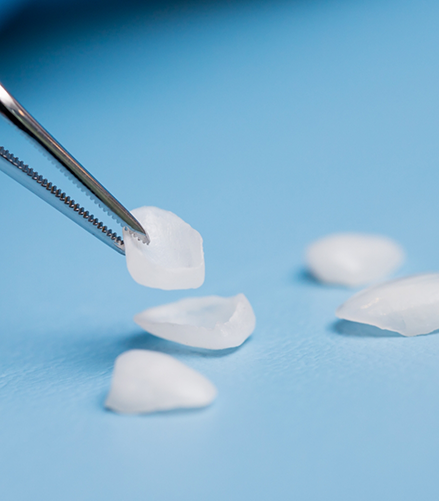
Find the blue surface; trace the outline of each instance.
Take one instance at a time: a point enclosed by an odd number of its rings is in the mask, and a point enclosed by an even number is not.
[[[438,500],[439,334],[407,338],[335,320],[334,309],[353,293],[345,289],[320,287],[303,272],[303,249],[311,240],[333,231],[350,230],[382,233],[396,238],[407,250],[408,260],[401,274],[439,269],[438,127],[439,123],[439,2],[425,0],[338,1],[308,2],[153,4],[88,8],[83,12],[57,11],[34,20],[35,10],[14,21],[30,37],[20,41],[10,28],[1,34],[2,81],[33,114],[129,208],[147,204],[172,210],[200,231],[205,241],[207,279],[201,290],[169,292],[144,289],[129,278],[123,258],[3,175],[0,182],[1,258],[0,409],[0,498],[8,501],[95,500],[266,500],[371,501]],[[157,349],[174,355],[211,379],[219,389],[218,401],[207,410],[125,418],[102,409],[115,357],[129,348]],[[226,353],[200,352],[159,340],[138,330],[131,316],[144,308],[190,295],[230,294],[245,293],[255,308],[258,325],[253,337],[239,349]],[[0,125],[1,142],[49,177],[54,169],[3,121]]]

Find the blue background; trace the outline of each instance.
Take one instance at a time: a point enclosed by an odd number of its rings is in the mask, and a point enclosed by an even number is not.
[[[318,286],[303,269],[303,250],[310,241],[333,231],[377,232],[396,238],[409,255],[401,274],[439,270],[439,63],[439,3],[433,0],[300,0],[263,2],[174,2],[22,3],[1,2],[1,81],[128,209],[150,204],[173,211],[201,232],[205,243],[206,281],[200,290],[167,292],[143,288],[129,278],[124,259],[1,173],[0,220],[3,228],[0,249],[0,498],[8,501],[185,500],[438,500],[439,335],[408,338],[334,319],[335,308],[352,294],[351,290]],[[154,349],[172,354],[211,379],[220,391],[216,403],[206,410],[125,417],[103,410],[114,359],[130,348]],[[146,308],[190,295],[229,294],[245,293],[254,307],[258,324],[253,336],[240,349],[217,353],[190,349],[146,335],[131,321],[134,314]],[[3,120],[0,124],[1,143],[52,180],[54,167]],[[75,195],[65,180],[59,185]]]

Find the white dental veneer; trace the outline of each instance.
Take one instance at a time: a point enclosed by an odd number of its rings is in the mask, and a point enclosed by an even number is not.
[[[404,253],[401,247],[394,241],[384,236],[352,233],[342,233],[329,235],[315,242],[308,247],[306,254],[307,265],[312,275],[320,281],[326,283],[354,287],[371,283],[386,277],[400,266],[404,259]]]
[[[225,349],[239,346],[249,337],[254,330],[256,321],[253,310],[248,300],[242,293],[232,297],[211,296],[185,299],[172,303],[148,309],[136,315],[133,319],[137,324],[150,333],[168,340],[195,347],[211,349]]]
[[[135,281],[145,286],[167,290],[197,288],[203,284],[205,275],[205,268],[202,237],[198,232],[180,218],[171,212],[154,207],[141,207],[131,212],[149,234],[151,241],[149,245],[144,244],[125,230],[123,232],[127,265],[129,272]]]
[[[159,352],[144,350],[130,350],[117,357],[114,368],[110,392],[105,403],[107,408],[120,413],[135,414],[186,408],[195,408],[207,406],[216,398],[217,391],[213,384],[206,378],[196,371],[170,356]]]
[[[366,289],[356,294],[337,309],[336,314],[339,318],[372,325],[380,328],[397,332],[405,336],[412,336],[429,333],[439,329],[439,273],[431,273],[411,276],[386,282]]]

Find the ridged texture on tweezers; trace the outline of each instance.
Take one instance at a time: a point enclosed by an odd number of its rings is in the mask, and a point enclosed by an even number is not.
[[[94,228],[113,241],[113,245],[118,246],[123,253],[124,250],[124,244],[122,238],[115,232],[108,228],[97,218],[96,218],[73,200],[62,191],[37,172],[25,164],[3,147],[0,146],[0,156],[25,174],[38,185],[59,200],[59,204],[64,204],[64,210],[67,206],[75,213],[94,226]]]

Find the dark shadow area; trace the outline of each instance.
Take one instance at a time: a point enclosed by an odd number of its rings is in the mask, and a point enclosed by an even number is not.
[[[117,37],[120,31],[137,24],[153,26],[163,19],[178,18],[183,21],[193,12],[200,14],[207,13],[212,10],[239,4],[247,4],[250,0],[124,0],[68,0],[64,2],[43,3],[35,2],[24,5],[13,13],[8,21],[0,29],[0,51],[2,55],[3,69],[11,67],[16,71],[23,54],[32,54],[31,58],[37,65],[48,51],[62,51],[76,40],[83,42],[103,44],[111,38]]]
[[[299,270],[294,270],[291,274],[291,280],[294,282],[298,282],[302,284],[308,285],[317,286],[321,287],[322,285],[310,272],[307,268],[302,268]]]
[[[130,25],[140,22],[152,25],[160,20],[177,17],[182,20],[192,14],[200,15],[246,7],[250,9],[285,4],[287,0],[273,0],[269,3],[265,0],[104,0],[66,0],[61,1],[30,2],[16,8],[6,23],[0,27],[0,52],[3,58],[14,58],[21,53],[31,50],[35,53],[36,48],[46,46],[53,41],[71,38],[72,34],[79,39],[98,37],[100,44],[107,37]],[[288,5],[302,6],[317,2],[301,0],[289,0]]]
[[[106,30],[143,18],[151,20],[194,12],[201,13],[221,8],[242,5],[252,5],[265,2],[253,2],[247,0],[105,0],[68,0],[63,2],[43,3],[35,2],[24,5],[13,14],[10,20],[0,31],[0,48],[5,51],[29,45],[30,41],[34,44],[55,34],[60,35],[89,28],[105,36]]]
[[[331,325],[331,331],[339,335],[351,337],[373,337],[377,338],[390,337],[397,337],[402,338],[403,336],[398,333],[388,330],[384,330],[374,326],[361,323],[344,320],[338,320]]]

